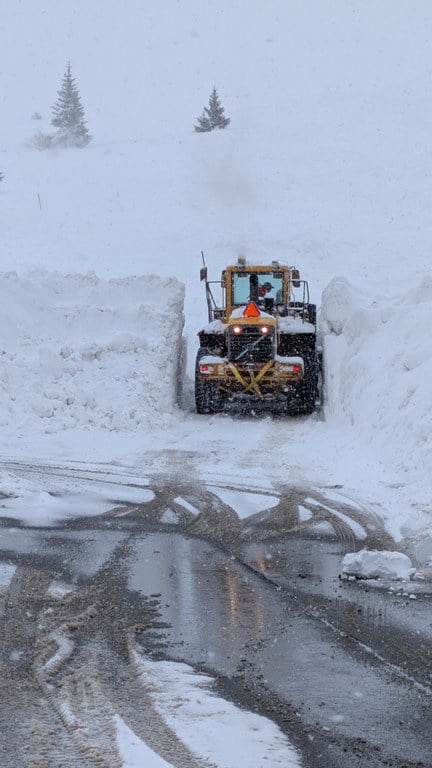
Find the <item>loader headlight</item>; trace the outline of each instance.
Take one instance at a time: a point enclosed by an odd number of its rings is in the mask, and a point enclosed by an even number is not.
[[[261,326],[260,329],[260,333],[264,335],[268,334],[270,330],[271,329],[267,326]]]
[[[232,327],[232,329],[233,333],[237,335],[242,333],[242,326],[236,325]]]

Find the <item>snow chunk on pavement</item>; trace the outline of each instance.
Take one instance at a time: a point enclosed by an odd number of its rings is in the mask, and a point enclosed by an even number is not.
[[[416,570],[412,565],[410,558],[403,553],[392,551],[362,550],[355,553],[349,553],[345,555],[342,561],[342,576],[355,576],[359,578],[379,578],[403,580],[410,579],[414,574]]]

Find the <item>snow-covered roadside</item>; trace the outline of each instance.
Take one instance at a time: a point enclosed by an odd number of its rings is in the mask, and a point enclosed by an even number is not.
[[[23,276],[12,273],[0,274],[0,323],[2,330],[0,345],[0,389],[1,393],[0,424],[4,435],[12,432],[17,436],[56,433],[77,427],[91,427],[128,432],[139,425],[140,429],[148,429],[157,424],[169,425],[175,400],[183,320],[183,286],[173,278],[164,279],[154,276],[101,280],[93,273],[73,275],[36,271]]]
[[[432,396],[430,388],[432,373],[432,348],[430,344],[430,319],[432,307],[432,277],[427,274],[416,287],[393,299],[369,296],[343,278],[335,278],[324,291],[321,315],[326,361],[326,394],[325,417],[329,433],[338,432],[343,449],[349,451],[346,461],[355,466],[354,456],[361,457],[364,490],[374,489],[377,501],[385,505],[389,532],[397,538],[414,535],[423,529],[430,537],[432,525]]]

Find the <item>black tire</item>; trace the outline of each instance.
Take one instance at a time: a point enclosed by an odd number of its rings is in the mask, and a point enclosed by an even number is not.
[[[308,315],[309,321],[312,325],[316,325],[317,312],[316,305],[314,304],[308,304]]]
[[[195,383],[195,397],[196,409],[198,414],[211,414],[223,412],[225,399],[223,395],[220,391],[219,386],[216,382],[197,379]]]
[[[210,351],[204,348],[200,348],[198,352],[196,360],[195,383],[195,396],[196,410],[198,414],[211,414],[223,412],[225,404],[225,395],[220,389],[218,382],[204,379],[199,373],[199,361],[204,356],[212,355]]]
[[[310,415],[316,410],[316,402],[318,394],[318,377],[315,363],[305,366],[305,371],[304,378],[297,384],[294,392],[289,395],[287,405],[287,409],[288,415]]]

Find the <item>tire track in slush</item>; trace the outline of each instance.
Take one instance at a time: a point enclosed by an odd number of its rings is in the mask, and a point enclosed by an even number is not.
[[[0,619],[2,629],[0,636],[0,674],[2,681],[2,693],[0,701],[0,763],[3,768],[75,768],[87,768],[81,758],[62,723],[54,716],[49,701],[45,698],[33,673],[40,622],[44,620],[40,613],[44,594],[53,577],[52,572],[26,567],[18,567],[6,592],[1,596]]]
[[[347,548],[384,541],[387,548],[393,548],[378,514],[342,499],[332,498],[320,490],[283,485],[273,489],[248,488],[232,483],[229,490],[258,494],[263,497],[272,496],[272,505],[242,520],[233,507],[222,500],[226,485],[214,476],[208,484],[195,480],[185,481],[184,476],[159,474],[149,477],[144,486],[154,492],[154,498],[144,503],[116,502],[108,512],[91,518],[84,516],[59,523],[55,530],[120,529],[126,536],[108,560],[86,583],[56,602],[47,592],[58,574],[27,556],[25,566],[19,565],[0,604],[3,631],[0,635],[0,663],[6,691],[0,704],[0,732],[8,734],[6,745],[0,737],[0,766],[8,768],[121,768],[122,762],[117,748],[114,715],[118,714],[137,736],[175,768],[209,768],[209,763],[198,759],[179,739],[154,708],[151,692],[138,678],[131,651],[133,633],[161,625],[148,599],[128,592],[126,565],[129,543],[136,533],[173,531],[209,541],[245,565],[244,548],[250,543],[277,539],[284,536],[312,533],[321,523],[329,523],[336,538]],[[94,481],[113,485],[114,477],[107,472],[66,469],[56,468],[56,484],[64,477],[66,485],[81,479],[86,487]],[[46,477],[50,468],[40,466],[34,470],[37,476]],[[121,474],[116,471],[117,497],[121,499]],[[127,468],[126,488],[134,479],[134,473]],[[308,510],[309,519],[302,518],[300,508]],[[135,487],[142,487],[138,475]]]
[[[124,762],[118,753],[114,715],[119,714],[134,733],[152,749],[176,768],[213,768],[210,764],[197,759],[166,724],[154,708],[150,695],[138,680],[133,660],[120,658],[110,645],[103,627],[113,615],[100,591],[100,579],[91,587],[80,591],[70,599],[63,599],[58,610],[51,608],[52,598],[47,598],[47,591],[55,576],[53,571],[27,566],[17,568],[8,587],[0,597],[0,672],[3,684],[0,705],[0,764],[3,768],[121,768]],[[116,626],[116,632],[124,632],[118,646],[128,648],[130,625]],[[89,643],[87,638],[90,633],[94,640]],[[103,629],[93,632],[95,626]]]
[[[172,731],[155,709],[150,694],[137,679],[138,674],[129,649],[131,636],[136,630],[136,620],[142,600],[122,610],[125,583],[121,576],[120,562],[127,557],[128,543],[121,545],[113,555],[110,562],[79,592],[63,599],[59,609],[50,612],[44,631],[38,638],[38,652],[34,666],[35,676],[46,699],[69,734],[74,746],[88,768],[122,768],[123,762],[118,753],[114,715],[118,714],[138,737],[175,768],[213,768],[210,763],[198,759]],[[147,628],[153,624],[158,613],[144,600],[144,610],[147,614]],[[113,577],[119,586],[114,586]]]
[[[244,542],[271,540],[285,535],[312,534],[321,524],[329,524],[336,538],[345,546],[346,550],[358,548],[359,543],[367,548],[394,549],[394,543],[391,537],[385,530],[382,517],[372,510],[353,503],[343,497],[329,499],[325,493],[315,488],[278,484],[273,490],[253,488],[246,491],[243,485],[227,487],[214,479],[210,484],[200,484],[193,480],[189,482],[178,476],[149,478],[149,487],[155,492],[152,501],[111,510],[100,516],[100,520],[111,520],[120,517],[129,530],[141,530],[146,523],[153,531],[155,527],[180,530],[188,534],[209,539],[228,549],[239,549]],[[224,502],[222,497],[226,490],[241,494],[246,492],[263,498],[264,506],[266,496],[272,496],[272,504],[255,514],[242,519],[231,505]],[[300,508],[308,511],[309,519],[301,520]],[[279,499],[274,505],[274,497]],[[167,512],[171,515],[168,521]],[[88,524],[96,524],[94,520]]]
[[[329,499],[325,492],[313,486],[277,483],[269,487],[261,488],[255,485],[255,478],[248,486],[243,482],[229,482],[226,477],[220,478],[215,473],[199,478],[194,474],[193,455],[168,450],[143,457],[143,466],[150,466],[143,478],[143,468],[104,465],[88,468],[77,463],[76,466],[49,465],[38,463],[7,461],[0,462],[4,469],[20,476],[40,479],[42,483],[52,482],[48,491],[60,496],[63,482],[65,496],[79,481],[83,488],[98,484],[117,487],[116,499],[112,503],[119,508],[105,513],[109,519],[124,513],[129,522],[136,518],[137,523],[164,523],[163,516],[169,508],[177,519],[173,522],[192,534],[209,536],[220,540],[225,530],[231,539],[241,537],[240,530],[250,525],[257,540],[290,533],[307,533],[320,523],[326,522],[331,525],[337,537],[354,546],[359,537],[356,532],[359,527],[364,529],[364,545],[369,548],[394,549],[394,542],[385,531],[382,516],[363,505],[352,504],[350,499],[336,493]],[[278,504],[248,518],[247,522],[240,521],[235,509],[223,503],[217,493],[219,489],[280,498]],[[140,504],[122,503],[121,487],[151,490],[155,492],[155,500]],[[175,496],[181,496],[197,510],[192,514],[184,509],[180,510],[175,500]],[[299,505],[303,506],[312,514],[309,521],[301,521],[299,517]],[[181,464],[186,460],[191,463],[190,471],[191,481],[185,482],[184,468]],[[150,469],[156,462],[156,456],[164,460],[162,469],[156,473]]]

